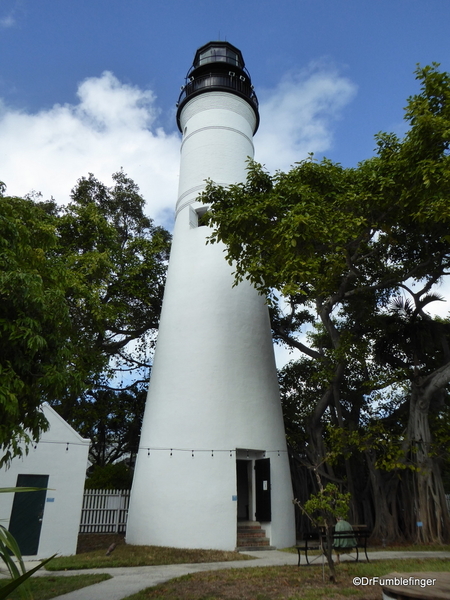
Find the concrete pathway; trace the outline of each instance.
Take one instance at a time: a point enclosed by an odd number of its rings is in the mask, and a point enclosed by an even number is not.
[[[192,573],[234,568],[248,568],[266,566],[297,565],[298,558],[296,554],[273,550],[271,551],[245,552],[256,560],[170,565],[120,568],[107,568],[76,571],[40,571],[35,575],[42,576],[69,576],[81,573],[107,573],[112,575],[112,579],[59,596],[52,600],[121,600],[144,589],[163,583],[171,579]],[[369,560],[417,558],[450,558],[450,552],[404,552],[380,551],[378,552],[368,552]],[[31,568],[34,563],[29,563],[26,568]]]

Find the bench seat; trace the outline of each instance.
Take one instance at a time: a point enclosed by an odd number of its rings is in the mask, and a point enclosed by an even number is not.
[[[332,532],[333,542],[338,538],[345,541],[350,540],[354,541],[355,545],[351,544],[344,548],[340,547],[334,547],[332,548],[342,554],[348,554],[351,552],[356,554],[355,561],[359,562],[359,549],[363,550],[368,563],[369,561],[367,550],[367,541],[370,536],[370,532],[363,528],[357,528],[356,525],[352,532]],[[313,550],[321,550],[319,556],[322,556],[327,543],[325,531],[310,532],[303,534],[300,543],[296,545],[298,556],[298,566],[301,566],[301,553],[303,552],[308,565],[312,563],[316,558],[312,560],[308,557],[308,551]]]

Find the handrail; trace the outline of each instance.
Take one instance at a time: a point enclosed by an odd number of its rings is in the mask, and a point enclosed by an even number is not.
[[[198,76],[187,81],[182,88],[178,101],[177,106],[188,97],[206,88],[221,89],[231,89],[248,98],[257,110],[259,105],[258,100],[251,84],[247,77],[236,75],[230,70],[228,74],[223,72],[211,73]]]

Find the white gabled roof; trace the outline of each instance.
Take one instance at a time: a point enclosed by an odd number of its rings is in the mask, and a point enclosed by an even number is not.
[[[51,406],[46,403],[42,404],[42,410],[49,423],[49,429],[41,434],[40,441],[47,442],[52,442],[75,443],[83,445],[90,445],[91,440],[87,438],[84,438],[55,411]]]

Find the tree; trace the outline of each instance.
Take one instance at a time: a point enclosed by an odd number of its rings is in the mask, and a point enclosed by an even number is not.
[[[73,338],[79,350],[76,360],[79,371],[84,374],[85,390],[84,394],[68,393],[53,405],[63,417],[93,440],[90,457],[98,466],[115,461],[125,453],[136,451],[130,438],[137,439],[143,404],[142,383],[147,384],[162,302],[171,236],[164,228],[155,226],[144,213],[145,202],[136,184],[121,171],[113,175],[114,184],[110,189],[91,175],[79,180],[71,195],[71,203],[58,214],[59,252],[69,268],[72,276],[71,287],[67,297],[73,328]],[[125,415],[125,407],[131,408],[132,418]]]
[[[104,490],[108,489],[117,490],[122,490],[131,489],[133,478],[133,470],[123,462],[119,462],[114,464],[110,463],[103,466],[95,465],[88,474],[85,485],[85,489],[100,489]]]
[[[159,321],[171,236],[164,228],[154,226],[152,222],[144,213],[145,202],[136,184],[120,170],[113,175],[114,185],[109,189],[92,175],[80,179],[71,194],[72,201],[62,212],[59,219],[58,232],[60,242],[59,251],[67,262],[73,276],[71,292],[68,296],[71,318],[79,337],[78,343],[83,347],[82,360],[88,363],[88,369],[97,377],[107,371],[107,367],[131,370],[149,368],[149,351],[153,344]],[[128,351],[131,341],[133,345],[132,354]]]
[[[326,415],[337,427],[350,430],[360,428],[371,393],[389,389],[394,383],[408,388],[403,400],[410,416],[404,443],[405,454],[418,441],[417,432],[425,430],[432,395],[443,395],[450,380],[450,362],[444,350],[433,356],[434,367],[414,379],[410,369],[375,362],[375,344],[383,335],[389,303],[403,290],[413,295],[417,310],[428,292],[449,272],[450,248],[448,232],[450,177],[450,77],[434,66],[416,69],[422,92],[409,99],[405,117],[411,127],[402,141],[394,135],[379,134],[377,156],[362,162],[355,169],[346,169],[326,159],[317,164],[312,157],[299,163],[288,173],[269,174],[259,165],[250,161],[247,182],[225,189],[209,183],[202,200],[210,205],[209,222],[213,228],[210,243],[225,242],[227,259],[235,266],[236,282],[248,277],[260,291],[269,297],[275,316],[273,322],[275,337],[299,349],[315,363],[322,390],[309,415],[309,442],[307,450],[311,464],[321,464],[326,454],[323,425]],[[442,485],[438,471],[431,468],[427,458],[414,465],[424,491],[415,495],[415,513],[411,510],[411,521],[423,521],[420,537],[423,541],[442,540],[449,522],[442,505]],[[295,336],[302,324],[318,321],[309,346]],[[289,299],[290,310],[286,316],[277,306],[280,294]],[[354,479],[350,461],[345,459],[346,480],[350,487]],[[332,476],[331,465],[324,463],[324,475]],[[411,285],[422,286],[416,297]],[[442,334],[440,343],[445,345],[448,334]],[[438,517],[433,520],[424,517],[433,513]]]
[[[0,447],[3,454],[0,465],[23,452],[30,440],[38,439],[47,422],[38,408],[46,400],[74,425],[78,407],[94,406],[88,399],[108,391],[110,400],[115,401],[114,388],[136,390],[137,381],[147,381],[162,301],[171,235],[161,227],[156,227],[144,213],[144,201],[135,183],[121,171],[113,175],[114,185],[109,189],[92,175],[80,179],[71,196],[71,204],[61,209],[52,201],[42,202],[38,199],[0,198],[0,339],[1,343],[0,362]],[[105,408],[104,413],[111,420],[111,416]]]
[[[375,346],[379,362],[386,362],[392,367],[404,371],[404,378],[410,383],[409,412],[406,433],[403,444],[403,450],[414,470],[413,480],[410,481],[412,504],[411,509],[414,519],[409,525],[412,536],[417,532],[418,541],[429,541],[430,532],[439,540],[444,539],[446,533],[444,529],[448,523],[446,502],[436,450],[438,445],[438,439],[432,435],[430,424],[433,414],[439,414],[446,405],[446,396],[445,385],[448,381],[448,374],[450,362],[450,324],[439,319],[432,319],[423,309],[430,302],[443,299],[436,295],[411,292],[413,301],[400,297],[393,300],[389,313],[382,317],[384,323],[383,332]],[[415,526],[417,522],[423,523],[420,527]]]
[[[0,444],[1,453],[0,466],[23,453],[26,443],[39,437],[39,433],[47,427],[47,421],[38,408],[44,401],[53,402],[61,396],[67,387],[79,391],[81,382],[72,367],[72,356],[70,339],[71,323],[66,297],[69,284],[65,264],[55,252],[57,245],[56,226],[53,218],[30,200],[2,196],[0,200]]]
[[[308,517],[312,522],[315,527],[320,527],[324,528],[326,541],[326,545],[322,550],[326,556],[332,582],[336,581],[335,567],[332,556],[333,540],[333,528],[337,519],[347,517],[350,494],[342,494],[336,485],[329,483],[324,487],[319,476],[318,477],[319,490],[317,494],[313,494],[304,505],[295,498],[294,502]]]
[[[71,424],[82,436],[91,439],[89,458],[92,464],[98,467],[104,467],[126,458],[132,466],[139,447],[140,434],[147,392],[146,386],[135,384],[126,389],[118,390],[101,388],[84,392],[79,398],[72,415]]]

